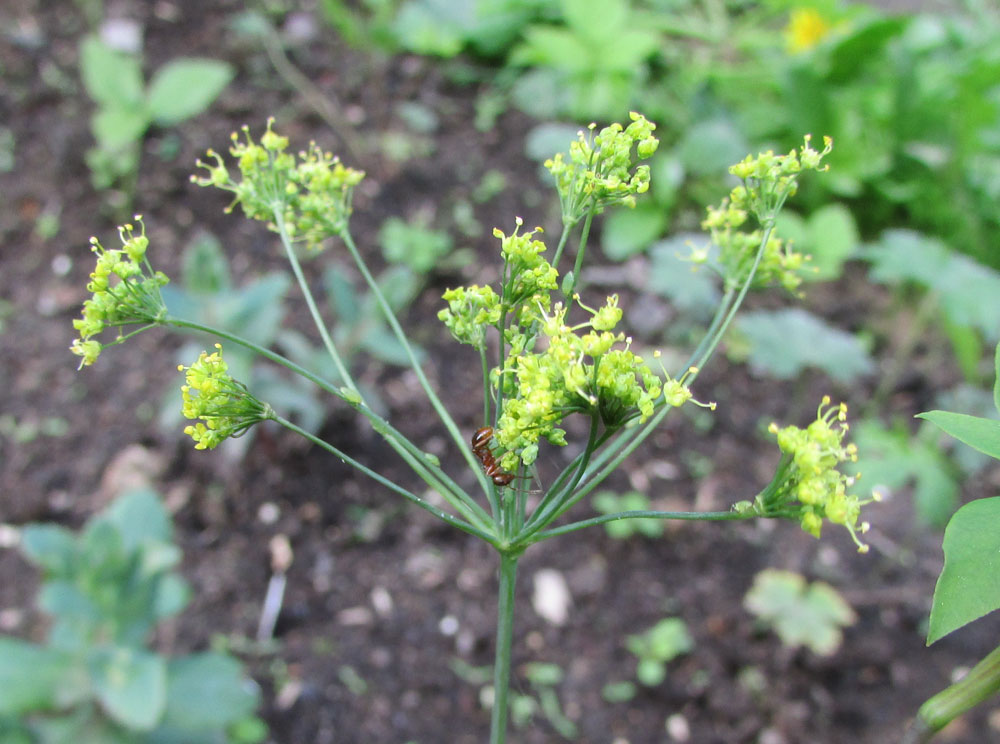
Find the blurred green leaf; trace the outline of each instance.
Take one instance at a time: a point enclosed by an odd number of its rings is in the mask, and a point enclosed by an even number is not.
[[[232,289],[232,282],[229,264],[219,240],[212,233],[202,232],[191,241],[184,253],[182,260],[181,276],[184,287],[190,292],[201,294],[211,294]]]
[[[169,515],[156,492],[148,488],[139,488],[125,492],[115,500],[105,512],[105,518],[118,529],[121,535],[123,550],[134,551],[139,550],[148,541],[167,543],[172,540],[172,527]]]
[[[150,122],[149,112],[144,108],[139,106],[130,107],[118,105],[112,105],[97,110],[94,114],[91,121],[94,137],[102,149],[112,151],[123,148],[139,141],[149,126]]]
[[[180,58],[168,62],[158,69],[151,80],[148,93],[148,107],[153,118],[159,125],[170,126],[179,123],[206,110],[233,78],[235,72],[231,65],[220,60],[189,58]]]
[[[132,729],[148,731],[154,728],[162,716],[166,707],[167,669],[164,659],[151,653],[133,648],[95,649],[88,661],[88,665],[96,696],[104,710],[116,721]]]
[[[991,341],[1000,338],[1000,273],[950,249],[940,240],[909,230],[889,230],[882,234],[879,242],[866,248],[860,256],[872,264],[869,275],[872,279],[886,284],[915,283],[939,295],[941,304],[950,322],[980,329]]]
[[[214,653],[200,653],[172,659],[167,668],[167,696],[163,722],[166,726],[194,733],[222,729],[254,713],[258,701],[258,695],[255,687],[244,678],[241,664],[231,656]]]
[[[734,325],[748,346],[747,361],[756,372],[784,379],[795,377],[808,367],[819,368],[837,381],[848,382],[871,371],[873,367],[872,359],[855,336],[829,325],[825,321],[803,309],[795,307],[773,311],[752,311],[738,316]]]
[[[940,527],[946,524],[957,506],[958,485],[953,474],[953,468],[935,443],[909,436],[904,428],[891,431],[872,421],[862,421],[852,428],[852,436],[858,448],[857,470],[862,474],[864,487],[869,489],[883,486],[893,490],[901,489],[912,480],[914,484],[914,500],[917,514],[924,523]]]
[[[144,108],[144,86],[140,60],[135,56],[116,51],[110,48],[94,36],[86,36],[81,43],[80,52],[80,72],[85,87],[92,98],[103,106],[111,108],[140,109]]]
[[[810,266],[817,270],[804,272],[803,277],[806,281],[835,279],[841,275],[843,264],[854,255],[859,247],[859,236],[857,227],[850,211],[838,202],[821,207],[805,219],[786,209],[779,214],[776,230],[780,237],[793,243],[796,250],[811,257]]]
[[[622,261],[650,246],[666,227],[667,217],[663,209],[657,205],[646,202],[633,209],[620,209],[612,211],[604,220],[601,235],[601,245],[606,256],[612,261]]]
[[[711,315],[720,298],[717,276],[706,267],[700,267],[682,258],[691,254],[691,245],[701,245],[708,239],[700,233],[678,235],[655,243],[649,251],[651,261],[647,277],[646,289],[666,297],[682,311],[699,315]]]
[[[835,589],[826,583],[817,581],[810,584],[798,573],[773,569],[767,569],[757,574],[754,584],[745,596],[744,606],[778,634],[783,644],[789,647],[805,646],[818,655],[830,655],[838,649],[842,641],[841,627],[853,624],[856,620],[856,615]]]
[[[55,649],[38,646],[15,638],[0,637],[0,699],[0,715],[20,715],[28,712],[53,710],[65,702],[59,688],[72,676],[74,661],[71,655]]]

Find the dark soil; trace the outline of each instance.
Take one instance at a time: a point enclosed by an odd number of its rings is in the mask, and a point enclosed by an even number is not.
[[[76,46],[87,27],[76,3],[6,0],[0,10],[0,123],[14,137],[13,169],[0,174],[0,381],[0,524],[53,520],[77,526],[131,482],[152,482],[165,497],[175,517],[195,600],[155,641],[162,649],[182,652],[224,642],[244,657],[263,692],[263,713],[276,743],[484,742],[489,728],[477,681],[456,673],[456,663],[477,668],[492,663],[497,560],[488,548],[404,504],[333,459],[279,430],[261,429],[242,459],[194,451],[177,430],[157,427],[156,414],[166,387],[178,385],[174,352],[181,340],[161,331],[146,332],[80,373],[68,351],[91,263],[89,235],[117,242],[107,194],[94,191],[84,161],[91,104],[79,84]],[[929,649],[922,642],[931,594],[941,565],[940,534],[919,525],[906,492],[870,510],[872,553],[859,556],[845,535],[832,533],[818,543],[791,524],[677,524],[660,539],[611,540],[600,528],[544,543],[524,555],[519,580],[514,689],[531,693],[523,664],[554,662],[566,673],[557,697],[585,743],[870,743],[895,742],[921,702],[994,646],[998,619],[989,616]],[[443,228],[489,168],[505,174],[509,188],[474,209],[483,237],[461,241],[477,258],[462,270],[437,272],[403,319],[429,353],[427,369],[462,427],[476,427],[478,360],[452,343],[434,318],[445,286],[493,279],[494,225],[509,231],[515,214],[555,230],[554,201],[523,154],[523,136],[533,122],[508,112],[486,133],[473,128],[478,87],[450,82],[449,67],[414,57],[381,58],[347,48],[319,21],[315,37],[294,43],[293,60],[351,125],[357,152],[346,159],[370,173],[355,205],[354,232],[378,265],[375,231],[387,216],[429,212]],[[183,248],[201,230],[221,238],[242,281],[280,265],[274,239],[263,227],[223,213],[226,197],[188,184],[193,160],[208,147],[225,148],[229,132],[248,122],[258,133],[270,114],[296,144],[315,140],[341,152],[345,143],[275,71],[259,46],[241,39],[226,25],[244,8],[236,0],[107,3],[109,14],[136,19],[144,29],[147,72],[181,54],[226,58],[238,66],[239,76],[208,113],[173,130],[150,131],[133,206],[146,217],[156,267],[175,276]],[[792,384],[761,379],[719,358],[698,381],[696,396],[720,403],[707,432],[680,415],[634,457],[610,487],[644,489],[662,508],[724,509],[766,483],[777,452],[760,433],[769,420],[805,423],[826,391],[860,409],[875,381],[841,390],[817,374]],[[758,570],[786,568],[834,584],[858,612],[840,651],[827,658],[782,647],[776,636],[757,627],[741,603]],[[634,660],[623,643],[667,615],[684,618],[695,639],[693,652],[671,663],[667,680],[623,703],[606,703],[600,693],[607,682],[634,679]],[[380,389],[391,419],[458,474],[462,465],[409,374],[362,360],[362,378]],[[0,552],[0,631],[38,639],[45,629],[32,603],[37,576],[12,549]],[[855,329],[885,310],[888,300],[857,275],[810,291],[809,308]],[[360,459],[415,487],[412,477],[373,433],[333,405],[321,434]],[[269,539],[286,535],[295,551],[274,645],[263,649],[252,643],[270,573]],[[955,381],[952,368],[928,353],[891,400],[892,413],[905,417],[924,409],[934,388]],[[408,133],[398,106],[416,101],[438,116],[426,153],[401,162],[382,155],[385,137]],[[572,610],[563,626],[552,625],[532,609],[533,579],[542,568],[561,572],[573,598]],[[1000,718],[993,702],[956,722],[940,740],[970,744],[999,739]],[[532,726],[512,729],[511,741],[533,743],[562,740],[540,714]],[[965,496],[993,495],[995,474]],[[305,321],[302,302],[292,294],[291,321]],[[659,302],[624,289],[623,304]]]

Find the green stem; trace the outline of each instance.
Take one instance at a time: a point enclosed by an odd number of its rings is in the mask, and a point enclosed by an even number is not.
[[[306,280],[288,234],[283,212],[280,208],[274,208],[273,213],[279,236],[284,247],[291,267],[302,292],[314,323],[318,330],[325,347],[331,357],[344,384],[354,393],[361,397],[353,379],[343,362],[320,314],[311,291]]]
[[[574,265],[572,283],[568,293],[566,295],[568,299],[572,299],[580,278],[580,274],[589,236],[589,234],[596,208],[596,204],[592,204],[591,208],[586,217],[582,231],[579,245]]]
[[[462,501],[477,516],[469,520],[485,528],[492,523],[492,519],[486,511],[439,467],[426,461],[426,454],[394,427],[365,404],[355,399],[316,374],[273,351],[227,331],[198,323],[168,316],[162,320],[162,324],[203,332],[238,344],[312,382],[326,392],[346,402],[367,418],[372,426],[394,449],[398,446],[406,450],[413,458],[407,460],[419,475],[426,480],[424,473],[431,474],[444,497],[454,505],[457,500]]]
[[[545,495],[535,509],[531,517],[518,536],[518,541],[522,541],[543,528],[554,519],[566,498],[572,494],[588,465],[590,456],[598,446],[598,427],[599,415],[595,412],[591,418],[591,426],[586,447],[579,457],[574,460],[575,469],[571,480],[568,485],[564,485],[567,479],[561,475]],[[569,468],[563,473],[570,473]]]
[[[551,265],[558,270],[558,265],[559,263],[573,226],[575,223],[564,224],[563,228],[556,251],[552,260]]]
[[[916,744],[929,741],[934,734],[958,716],[1000,691],[1000,646],[981,660],[965,677],[929,699],[920,707],[917,717],[907,732],[904,744]]]
[[[527,541],[526,545],[593,526],[624,519],[636,519],[640,518],[651,519],[693,521],[732,521],[756,518],[760,515],[752,513],[746,514],[732,511],[716,512],[679,512],[657,511],[627,511],[618,513],[600,516],[572,523],[534,534]]]
[[[287,419],[275,414],[272,418],[280,425],[300,435],[334,455],[347,464],[357,469],[374,480],[419,506],[450,525],[492,544],[496,545],[496,537],[450,514],[441,510],[414,494],[369,468],[319,437],[303,429]]]
[[[607,478],[652,432],[672,408],[663,401],[660,408],[636,433],[634,429],[623,431],[610,446],[611,451],[618,450],[612,457],[599,456],[584,475],[583,480],[584,485],[556,516],[565,512]],[[706,336],[710,339],[692,366],[696,371],[689,374],[688,384],[694,381],[715,350],[742,304],[754,278],[773,228],[773,219],[765,227],[764,232],[753,263],[744,284],[719,323],[713,320],[714,332]],[[722,304],[720,310],[726,307]]]
[[[497,628],[494,673],[494,696],[491,721],[490,744],[504,744],[506,740],[506,732],[508,716],[508,698],[511,666],[515,596],[515,589],[518,553],[500,552],[501,559],[499,577]]]
[[[339,235],[349,250],[358,268],[372,292],[395,336],[402,346],[423,390],[463,456],[476,475],[484,491],[491,486],[482,471],[467,441],[428,381],[411,347],[407,338],[386,299],[363,259],[348,230],[344,228]]]

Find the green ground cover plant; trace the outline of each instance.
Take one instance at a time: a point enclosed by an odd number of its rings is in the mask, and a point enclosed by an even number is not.
[[[209,333],[220,342],[184,366],[183,409],[196,449],[211,449],[267,420],[301,436],[452,527],[481,539],[496,551],[499,562],[498,609],[490,742],[506,742],[515,612],[514,593],[519,557],[536,543],[623,519],[714,521],[784,518],[819,538],[824,522],[844,526],[864,553],[862,507],[871,500],[854,494],[854,474],[838,469],[856,458],[856,448],[847,442],[847,407],[824,399],[808,427],[771,425],[781,455],[773,480],[752,497],[719,512],[623,511],[581,518],[569,512],[603,483],[675,408],[699,404],[690,388],[730,327],[749,290],[775,286],[796,292],[806,259],[775,235],[775,220],[804,172],[821,170],[833,143],[814,149],[810,138],[789,153],[748,156],[729,170],[739,183],[719,205],[708,209],[704,223],[719,251],[713,259],[696,247],[689,261],[712,266],[720,281],[719,302],[705,336],[685,364],[671,374],[655,354],[641,356],[620,326],[623,316],[619,294],[593,298],[581,279],[593,219],[605,210],[632,206],[650,185],[649,159],[658,147],[654,124],[635,112],[627,123],[581,131],[569,148],[546,161],[559,197],[563,229],[553,248],[544,244],[540,229],[526,229],[518,217],[511,232],[494,229],[500,252],[496,284],[448,289],[439,318],[482,371],[481,414],[460,426],[431,384],[413,346],[349,230],[353,191],[365,176],[314,144],[297,155],[270,123],[257,142],[247,130],[233,136],[229,159],[210,150],[195,183],[228,192],[247,217],[265,222],[276,234],[335,372],[329,378],[247,337],[175,314],[162,298],[170,279],[154,269],[142,220],[120,228],[121,248],[105,248],[96,238],[91,242],[97,261],[72,349],[85,367],[95,364],[104,351],[154,327]],[[467,465],[465,476],[454,476],[376,410],[354,378],[333,330],[323,320],[301,257],[330,249],[331,237],[352,258],[452,445],[452,455]],[[221,344],[245,348],[305,379],[363,418],[440,500],[439,505],[286,418],[250,386],[232,376]],[[566,467],[554,474],[538,466],[542,448],[569,446],[573,417],[588,431]],[[474,493],[460,484],[472,478]]]
[[[79,535],[54,524],[30,524],[20,530],[20,550],[45,575],[37,602],[53,620],[43,645],[0,635],[0,741],[10,744],[77,741],[93,744],[178,744],[193,740],[209,744],[252,744],[266,738],[266,726],[253,716],[259,697],[258,689],[244,676],[240,662],[226,653],[206,652],[169,657],[147,647],[155,625],[184,610],[191,590],[175,570],[182,551],[173,543],[170,519],[157,494],[145,489],[126,492],[84,526]]]

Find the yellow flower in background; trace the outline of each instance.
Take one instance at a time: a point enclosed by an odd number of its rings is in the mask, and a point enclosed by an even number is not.
[[[789,51],[794,53],[809,50],[818,44],[832,29],[832,23],[814,8],[797,8],[791,12],[790,18],[785,30],[786,45]]]

